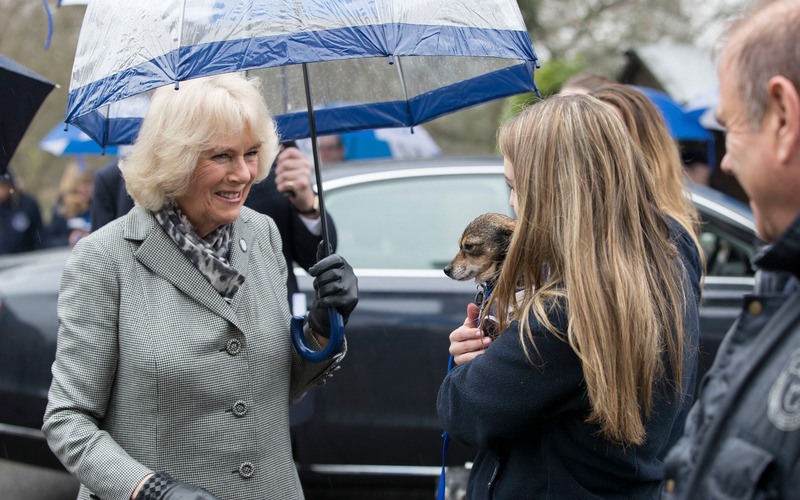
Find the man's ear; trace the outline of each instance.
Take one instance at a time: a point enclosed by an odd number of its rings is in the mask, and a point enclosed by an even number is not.
[[[774,127],[777,158],[782,165],[788,163],[794,155],[800,154],[800,95],[792,82],[782,76],[773,76],[768,83],[769,113],[774,113],[772,123]]]

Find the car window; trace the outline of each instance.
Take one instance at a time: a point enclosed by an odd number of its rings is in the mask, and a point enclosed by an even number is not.
[[[756,247],[752,237],[743,237],[727,229],[725,225],[716,220],[708,214],[701,214],[703,225],[700,240],[706,259],[706,276],[737,277],[752,277],[755,271],[751,263],[755,255]]]
[[[386,179],[332,189],[325,192],[325,203],[335,222],[338,242],[336,250],[357,268],[410,269],[442,269],[458,252],[458,241],[466,225],[474,218],[482,213],[495,212],[513,215],[508,202],[509,192],[503,177],[498,175],[466,174]]]

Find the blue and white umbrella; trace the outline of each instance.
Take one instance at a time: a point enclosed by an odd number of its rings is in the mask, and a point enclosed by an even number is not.
[[[66,126],[62,123],[53,128],[39,143],[40,149],[47,151],[57,156],[72,155],[117,155],[117,146],[112,146],[102,147],[84,132],[76,127],[72,126]]]
[[[515,0],[146,0],[127,2],[93,0],[88,6],[80,36],[70,86],[66,122],[76,124],[103,146],[133,142],[143,115],[116,109],[128,99],[165,85],[179,86],[180,81],[220,73],[257,70],[264,81],[264,94],[285,140],[310,136],[302,70],[305,63],[313,63],[307,70],[314,100],[316,132],[321,135],[384,127],[409,127],[470,106],[522,92],[535,91],[533,72],[538,60]],[[331,102],[352,103],[332,108]]]
[[[318,190],[322,185],[315,136],[377,128],[412,127],[454,111],[519,93],[536,91],[533,74],[538,61],[516,0],[141,0],[122,2],[118,0],[92,0],[88,5],[80,35],[69,90],[66,122],[76,125],[102,145],[128,144],[135,140],[144,112],[141,106],[127,104],[130,99],[146,99],[149,92],[166,85],[179,87],[181,81],[217,74],[244,71],[261,76],[263,93],[283,140],[311,138]],[[335,331],[327,348],[317,357],[296,345],[303,356],[317,361],[338,351],[341,336]],[[329,241],[323,197],[319,191],[323,239]],[[339,107],[329,103],[348,103]]]

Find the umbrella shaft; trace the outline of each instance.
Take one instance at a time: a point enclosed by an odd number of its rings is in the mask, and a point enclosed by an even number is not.
[[[331,251],[330,241],[323,192],[322,182],[318,152],[317,143],[316,124],[315,120],[308,73],[307,64],[303,62],[302,67],[308,113],[310,136],[318,196],[319,200],[319,207],[322,226],[322,230],[323,240],[325,244],[322,257],[328,256]]]

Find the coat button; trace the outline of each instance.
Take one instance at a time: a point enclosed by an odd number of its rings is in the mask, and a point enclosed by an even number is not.
[[[244,238],[240,239],[239,244],[242,251],[245,252],[247,251],[247,244]]]
[[[667,479],[665,483],[665,492],[670,494],[674,492],[676,484],[674,479]]]
[[[246,415],[248,408],[246,402],[242,400],[238,400],[233,406],[232,409],[232,413],[237,417],[242,417]]]
[[[241,342],[237,339],[230,339],[226,344],[226,350],[229,355],[234,356],[238,355],[241,350]]]
[[[763,311],[763,304],[759,301],[756,300],[749,303],[747,308],[748,312],[751,316],[759,316]]]
[[[253,464],[249,462],[246,462],[241,464],[238,470],[240,476],[245,479],[250,478],[253,474],[254,470],[253,469]]]

